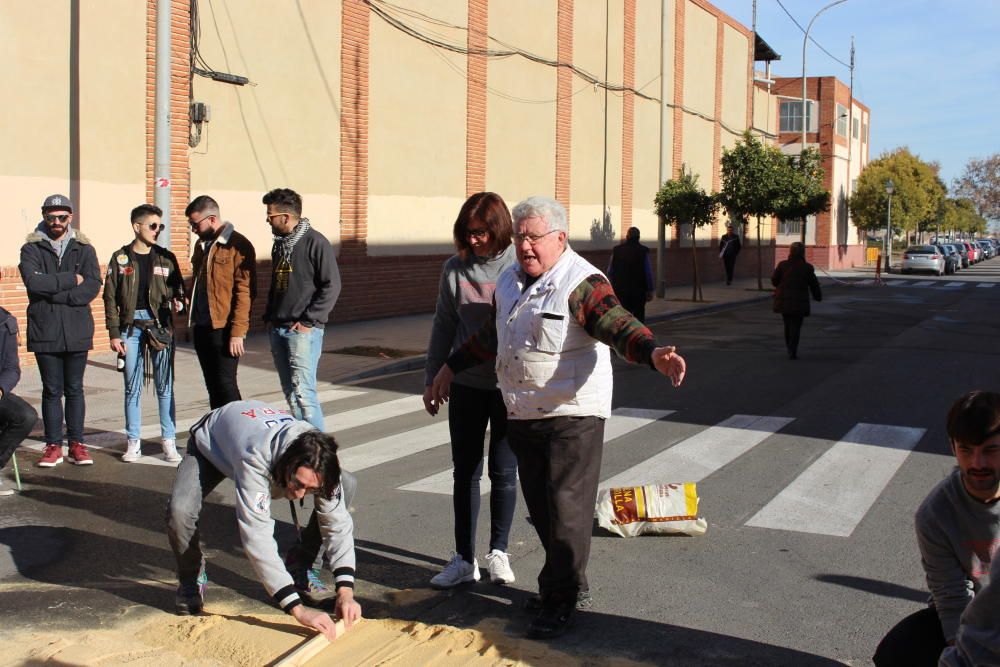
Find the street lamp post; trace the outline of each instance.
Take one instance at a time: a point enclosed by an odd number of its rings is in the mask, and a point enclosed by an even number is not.
[[[807,132],[807,127],[806,118],[807,114],[806,83],[806,49],[810,31],[813,24],[818,17],[828,9],[846,1],[847,0],[835,0],[822,8],[816,13],[810,21],[804,34],[802,52],[802,94],[801,98],[802,110],[802,123],[801,146],[800,156],[806,150]],[[806,223],[807,217],[803,217],[800,240],[803,244],[806,242]]]
[[[885,184],[885,189],[888,196],[887,221],[885,247],[885,273],[889,275],[891,264],[891,202],[894,191],[894,184],[892,180],[888,179]]]

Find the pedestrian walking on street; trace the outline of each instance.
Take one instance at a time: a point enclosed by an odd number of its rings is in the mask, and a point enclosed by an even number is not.
[[[317,368],[322,351],[324,328],[341,291],[341,281],[334,251],[329,241],[311,226],[308,218],[302,218],[302,198],[291,189],[275,189],[263,196],[266,209],[266,220],[273,230],[272,273],[264,319],[268,323],[271,352],[284,395],[295,418],[307,421],[321,431],[325,430],[323,414],[317,398]]]
[[[233,224],[222,219],[218,203],[211,197],[204,195],[194,199],[184,211],[190,227],[197,237],[192,257],[192,285],[188,291],[191,301],[189,313],[194,345],[203,374],[212,410],[241,398],[237,378],[238,364],[245,351],[244,341],[248,331],[252,303],[256,295],[256,257],[254,247],[246,237],[235,230]]]
[[[130,463],[141,459],[142,385],[152,376],[157,396],[162,451],[165,461],[176,463],[182,460],[176,449],[174,378],[173,310],[183,309],[184,296],[183,281],[176,257],[172,252],[155,243],[164,226],[161,209],[155,205],[143,204],[131,210],[130,217],[134,240],[113,253],[108,263],[103,295],[106,324],[112,349],[124,360],[124,408],[127,443],[121,460]]]
[[[200,539],[199,519],[205,497],[225,479],[234,480],[236,495],[235,508],[243,549],[261,583],[277,605],[303,625],[320,631],[331,640],[336,638],[334,625],[328,613],[305,608],[294,578],[284,569],[274,537],[275,524],[271,511],[271,498],[302,499],[306,494],[314,495],[315,509],[313,515],[334,575],[336,590],[335,610],[349,627],[361,617],[361,607],[353,598],[356,558],[353,532],[354,527],[342,481],[335,439],[294,418],[286,411],[259,401],[235,401],[209,413],[191,427],[186,456],[177,471],[167,509],[167,535],[177,563],[179,584],[175,601],[178,615],[197,614],[204,610],[207,575]]]
[[[719,256],[723,260],[726,276],[726,285],[732,284],[736,259],[741,249],[741,243],[739,235],[734,233],[734,228],[732,224],[727,224],[726,229],[726,233],[719,239]]]
[[[653,299],[654,287],[652,267],[648,248],[640,243],[640,230],[636,227],[630,227],[627,232],[625,241],[614,248],[608,266],[608,278],[621,305],[639,320],[645,322],[645,304]]]
[[[491,583],[508,584],[515,580],[506,551],[516,503],[517,461],[506,438],[507,422],[506,411],[494,367],[486,362],[457,374],[452,384],[448,417],[454,470],[453,504],[454,512],[455,553],[443,570],[430,580],[435,588],[451,588],[463,582],[478,581],[480,577],[478,561],[475,556],[476,529],[480,505],[480,481],[483,470],[484,436],[489,426],[488,474],[491,482],[490,499],[490,549],[485,559]],[[438,408],[432,397],[432,383],[445,360],[491,318],[493,297],[498,276],[515,262],[515,253],[511,244],[512,224],[507,206],[499,195],[487,191],[471,195],[461,209],[452,231],[458,253],[446,261],[442,271],[436,309],[426,362],[424,404],[430,415],[436,415]]]
[[[83,435],[86,408],[83,383],[89,349],[93,348],[94,322],[90,304],[101,290],[100,269],[94,248],[86,236],[73,228],[73,205],[69,198],[62,195],[50,195],[42,204],[43,219],[21,247],[19,269],[29,300],[27,311],[27,350],[34,352],[42,383],[42,414],[46,445],[38,467],[54,467],[63,461],[63,437],[68,438],[68,459],[76,465],[93,465],[93,460],[87,451]]]
[[[773,312],[781,314],[783,319],[785,342],[789,359],[797,359],[801,328],[805,317],[811,313],[810,293],[817,302],[822,300],[821,289],[813,266],[805,261],[805,246],[800,242],[795,242],[789,247],[789,258],[779,263],[772,274],[771,281],[776,288],[773,303]]]
[[[36,424],[38,416],[36,410],[13,392],[20,379],[21,373],[18,352],[18,326],[16,318],[4,309],[0,307],[0,471],[14,455],[16,449],[30,433]],[[0,476],[0,496],[9,496],[14,494],[14,490],[5,486]]]
[[[562,205],[549,197],[532,197],[513,207],[514,243],[518,263],[501,273],[494,296],[494,317],[445,362],[433,381],[431,399],[438,406],[449,399],[450,385],[456,374],[485,361],[494,361],[508,417],[508,439],[517,459],[522,491],[534,526],[545,551],[545,563],[538,578],[540,596],[526,606],[537,614],[526,629],[529,637],[543,640],[564,634],[576,610],[592,603],[586,573],[603,447],[605,420],[610,416],[613,380],[609,346],[628,362],[647,365],[670,378],[674,387],[682,384],[687,366],[672,346],[659,347],[650,330],[623,308],[604,274],[569,248],[566,212]]]

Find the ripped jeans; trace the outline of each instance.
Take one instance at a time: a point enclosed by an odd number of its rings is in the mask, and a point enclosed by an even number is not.
[[[317,327],[312,328],[309,333],[299,333],[284,326],[269,329],[270,346],[275,367],[279,376],[281,387],[293,416],[297,419],[307,421],[320,431],[325,432],[323,414],[317,398],[317,368],[323,345],[324,329]]]

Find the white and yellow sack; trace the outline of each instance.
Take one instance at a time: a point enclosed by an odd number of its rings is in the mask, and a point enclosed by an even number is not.
[[[645,534],[680,534],[694,536],[703,535],[707,529],[707,521],[697,517],[699,501],[695,483],[670,483],[618,488],[599,491],[596,509],[599,526],[624,538]]]

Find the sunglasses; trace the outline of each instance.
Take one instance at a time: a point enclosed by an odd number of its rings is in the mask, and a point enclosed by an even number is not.
[[[165,223],[159,222],[152,222],[147,224],[139,223],[134,223],[141,227],[148,227],[152,231],[156,231],[165,228]]]
[[[61,223],[65,223],[69,218],[71,214],[61,214],[57,215],[49,214],[45,214],[43,217],[45,222],[50,223],[57,221]]]

